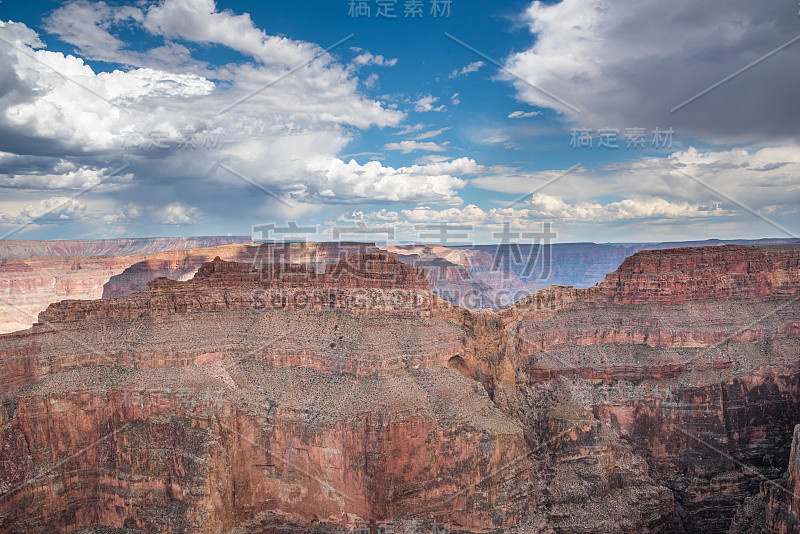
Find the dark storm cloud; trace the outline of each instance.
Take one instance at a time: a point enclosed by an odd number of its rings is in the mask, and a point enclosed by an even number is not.
[[[797,117],[800,112],[800,42],[796,42],[723,84],[675,110],[700,93],[800,35],[800,19],[796,3],[780,0],[755,2],[740,0],[679,0],[668,2],[629,0],[566,0],[554,5],[532,4],[525,17],[537,39],[531,49],[508,57],[508,68],[529,82],[547,90],[581,110],[577,114],[522,81],[514,82],[522,98],[531,103],[563,110],[571,124],[594,128],[673,127],[677,133],[714,143],[739,142],[762,144],[799,139],[800,131]]]

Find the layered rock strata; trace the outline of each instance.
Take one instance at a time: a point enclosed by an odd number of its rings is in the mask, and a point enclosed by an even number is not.
[[[515,333],[516,363],[525,375],[526,416],[531,428],[552,417],[569,421],[579,416],[602,425],[647,466],[646,471],[656,484],[669,489],[675,502],[673,528],[679,532],[726,532],[746,500],[757,494],[762,481],[778,478],[788,465],[792,431],[800,410],[800,342],[796,323],[800,314],[799,250],[778,250],[733,246],[641,252],[625,260],[618,270],[592,289],[556,287],[541,291],[500,314]]]
[[[528,509],[532,474],[524,461],[506,470],[500,480],[486,476],[525,457],[526,446],[520,424],[496,407],[483,387],[446,367],[455,356],[471,362],[469,334],[450,318],[421,313],[406,304],[403,310],[361,308],[358,294],[422,294],[432,302],[423,271],[380,253],[349,256],[322,272],[285,264],[255,267],[216,259],[204,265],[190,282],[155,279],[145,291],[114,299],[63,302],[49,306],[33,330],[1,337],[4,381],[0,443],[3,449],[0,506],[0,531],[69,532],[80,526],[98,525],[150,532],[227,532],[270,515],[304,530],[319,520],[335,525],[418,516],[477,530],[514,525]],[[287,301],[258,301],[261,290],[285,292],[318,291],[327,299],[318,306],[298,306]]]
[[[0,371],[4,377],[0,418],[0,532],[67,532],[100,525],[130,532],[344,532],[354,525],[400,533],[431,524],[469,532],[726,532],[763,518],[772,532],[791,532],[797,515],[797,440],[791,441],[800,410],[800,296],[798,250],[734,246],[638,253],[593,288],[552,287],[499,312],[466,310],[428,292],[425,272],[384,253],[348,254],[335,263],[316,264],[209,261],[187,282],[156,278],[143,291],[99,301],[67,301],[49,306],[31,330],[0,336]],[[790,493],[769,493],[779,483]]]
[[[145,249],[136,254],[112,255],[55,257],[0,260],[0,334],[29,328],[36,320],[37,315],[52,303],[67,299],[90,299],[119,297],[145,289],[148,282],[160,277],[183,281],[191,278],[204,263],[218,257],[224,260],[242,262],[258,265],[269,263],[313,263],[320,269],[346,255],[375,249],[369,245],[349,243],[236,244],[204,248],[147,252],[147,248],[135,239],[133,244],[125,242],[119,244],[121,251]],[[86,241],[82,247],[55,250],[45,249],[51,252],[87,252],[108,252],[109,243],[90,247],[91,241]],[[179,240],[166,240],[166,245],[187,242]],[[153,240],[157,245],[166,246],[161,240]],[[43,246],[41,242],[35,242],[37,247]]]

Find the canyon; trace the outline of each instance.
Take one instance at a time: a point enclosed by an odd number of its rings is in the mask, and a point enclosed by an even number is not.
[[[36,316],[50,304],[67,298],[94,299],[103,297],[104,286],[111,278],[120,274],[133,265],[164,254],[173,260],[177,277],[182,276],[178,264],[188,262],[194,266],[193,273],[201,263],[215,256],[192,261],[200,250],[224,254],[229,248],[234,255],[241,247],[235,243],[248,243],[251,239],[244,237],[199,237],[195,238],[159,238],[51,241],[0,240],[0,334],[28,328],[36,321]]]
[[[187,240],[124,240],[100,246],[83,246],[78,243],[58,250],[73,252],[86,251],[91,255],[11,258],[0,260],[0,334],[30,327],[36,320],[37,315],[52,303],[69,298],[87,300],[120,296],[144,289],[149,281],[162,276],[177,280],[189,280],[203,264],[217,257],[227,260],[262,263],[277,258],[289,257],[294,262],[316,261],[321,266],[334,261],[346,251],[368,250],[374,248],[358,244],[320,244],[273,246],[248,243],[231,243],[225,238],[204,240],[197,238],[189,242],[200,246],[196,248],[169,250],[171,246],[181,247]],[[11,251],[20,254],[31,251],[42,252],[41,242],[35,242],[33,249],[19,245]],[[165,250],[154,251],[146,250],[155,246],[167,246]],[[225,243],[217,246],[203,246],[217,241]],[[138,252],[129,254],[117,254],[119,250]],[[97,254],[107,250],[110,254]]]
[[[374,245],[362,243],[251,242],[247,237],[146,238],[58,241],[0,241],[0,334],[29,328],[36,320],[36,316],[51,303],[66,299],[91,299],[116,297],[144,289],[149,281],[161,276],[181,281],[190,279],[201,265],[217,256],[225,260],[259,263],[284,260],[296,263],[314,263],[319,270],[346,254],[379,249]],[[443,299],[474,310],[490,308],[496,311],[510,306],[525,296],[551,285],[570,285],[584,289],[600,282],[607,273],[616,269],[625,258],[640,250],[733,243],[712,240],[704,242],[636,244],[555,243],[541,252],[531,245],[479,245],[455,248],[436,245],[384,245],[379,248],[394,254],[404,262],[420,266],[425,270],[431,290]],[[795,240],[770,239],[737,243],[776,245],[791,243]]]
[[[432,291],[432,268],[442,288],[492,286],[473,276],[477,252],[427,249],[382,250],[358,245],[306,244],[289,248],[233,244],[125,259],[101,285],[103,298],[49,302],[29,329],[0,335],[0,532],[72,532],[91,528],[119,532],[352,532],[354,527],[377,532],[595,532],[800,532],[800,248],[791,244],[708,246],[638,251],[623,258],[601,282],[588,287],[548,286],[502,309],[469,309]],[[20,261],[9,260],[2,268],[22,269]]]

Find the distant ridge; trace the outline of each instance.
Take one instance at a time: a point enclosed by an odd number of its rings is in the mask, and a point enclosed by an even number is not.
[[[200,236],[196,237],[177,237],[98,239],[74,240],[0,240],[0,258],[6,259],[19,258],[48,257],[79,256],[124,255],[130,254],[155,253],[163,251],[211,247],[232,244],[251,243],[251,236]]]

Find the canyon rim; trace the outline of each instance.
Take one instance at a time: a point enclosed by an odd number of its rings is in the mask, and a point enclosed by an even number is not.
[[[500,311],[467,309],[431,294],[424,269],[386,252],[349,253],[317,270],[303,263],[243,263],[213,258],[185,282],[156,276],[140,291],[101,300],[68,300],[50,304],[32,328],[0,336],[3,384],[0,528],[8,532],[66,532],[104,527],[129,532],[344,532],[359,528],[398,532],[437,528],[468,532],[663,532],[794,531],[798,528],[797,429],[800,406],[800,248],[727,246],[638,251],[590,289],[552,285]]]

